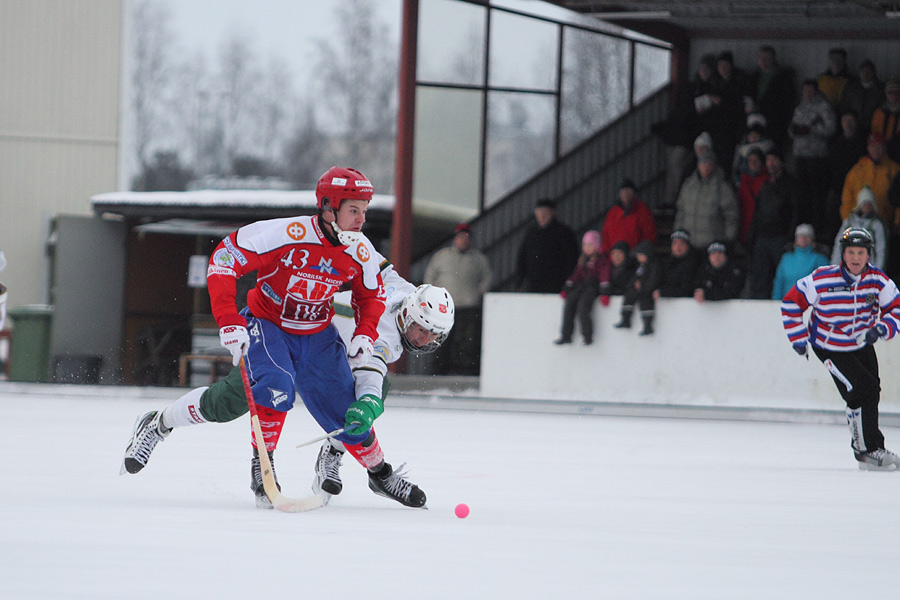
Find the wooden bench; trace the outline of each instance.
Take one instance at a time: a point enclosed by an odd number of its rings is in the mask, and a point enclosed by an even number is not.
[[[219,365],[227,365],[229,371],[232,366],[232,359],[231,355],[213,354],[186,354],[181,355],[179,359],[179,386],[184,387],[189,386],[189,367],[191,362],[197,360],[209,361],[211,365],[210,370],[210,384],[215,383],[218,377],[219,369]]]

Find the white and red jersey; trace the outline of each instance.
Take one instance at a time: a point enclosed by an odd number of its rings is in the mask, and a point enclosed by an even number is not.
[[[371,242],[363,235],[358,242],[348,246],[334,245],[325,237],[316,216],[301,216],[260,221],[243,227],[222,240],[210,257],[207,278],[213,314],[220,328],[229,325],[247,325],[236,305],[236,280],[244,274],[257,270],[257,284],[248,294],[248,306],[254,316],[275,323],[284,331],[296,334],[312,334],[322,330],[330,324],[334,313],[333,298],[343,284],[350,282],[356,317],[356,333],[377,339],[377,324],[385,308],[385,296],[377,258]]]
[[[841,266],[831,265],[818,268],[811,274],[799,280],[785,296],[781,304],[783,325],[792,344],[808,341],[817,347],[835,351],[851,351],[865,346],[865,332],[880,322],[887,326],[888,332],[885,338],[890,339],[900,331],[900,293],[895,283],[879,269],[870,264],[859,277],[854,277]],[[803,313],[812,306],[812,313],[807,326],[803,321]]]

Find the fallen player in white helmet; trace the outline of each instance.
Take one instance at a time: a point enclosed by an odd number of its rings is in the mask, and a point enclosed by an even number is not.
[[[387,391],[387,365],[398,360],[405,349],[414,353],[433,352],[445,340],[453,326],[454,312],[453,300],[445,289],[429,285],[414,286],[394,272],[392,265],[381,256],[375,256],[380,262],[386,297],[386,308],[377,326],[378,337],[374,344],[374,352],[368,362],[354,369],[358,414],[346,418],[345,429],[351,431],[358,426],[371,432],[361,445],[372,452],[362,452],[356,459],[370,471],[386,464],[374,431],[370,429],[375,419],[383,413],[383,398]],[[234,368],[225,378],[210,386],[191,390],[164,409],[158,418],[155,410],[140,417],[126,451],[121,472],[136,473],[145,467],[155,446],[169,435],[173,428],[210,422],[228,422],[245,415],[249,411],[239,368]],[[325,503],[342,490],[339,470],[344,452],[343,444],[335,440],[325,440],[316,461],[313,489]],[[426,500],[425,493],[406,479],[401,466],[388,477],[369,477],[369,487],[375,493],[415,508],[424,507]],[[355,323],[349,292],[335,294],[335,317],[332,322],[338,329],[345,344],[349,343]]]

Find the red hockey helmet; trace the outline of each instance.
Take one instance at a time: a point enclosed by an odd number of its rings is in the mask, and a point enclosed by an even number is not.
[[[371,201],[374,189],[366,176],[359,171],[351,168],[343,168],[334,166],[329,169],[320,177],[316,187],[317,208],[321,211],[325,200],[328,199],[331,210],[338,210],[343,200],[358,200]]]

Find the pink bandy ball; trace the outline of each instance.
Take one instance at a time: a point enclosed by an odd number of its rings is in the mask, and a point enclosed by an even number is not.
[[[455,515],[459,518],[466,518],[469,514],[470,510],[467,504],[463,503],[459,503],[455,508]]]

